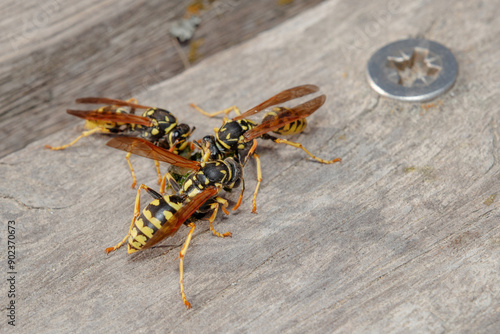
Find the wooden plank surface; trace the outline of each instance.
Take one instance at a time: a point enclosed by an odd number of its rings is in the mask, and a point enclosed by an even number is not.
[[[106,96],[121,98],[140,93],[150,86],[176,75],[186,68],[186,59],[191,58],[194,63],[232,45],[240,43],[302,11],[320,2],[319,0],[271,1],[260,0],[248,2],[235,0],[201,1],[192,0],[176,1],[123,1],[111,0],[103,1],[87,0],[76,3],[62,0],[52,0],[42,3],[35,1],[23,1],[22,5],[11,1],[0,4],[0,28],[3,33],[0,39],[0,124],[2,124],[0,157],[24,147],[30,142],[76,123],[63,112],[77,96]],[[184,17],[187,7],[197,3],[203,5],[198,13],[202,20],[193,37],[193,43],[180,46],[168,34],[174,21]]]
[[[16,330],[21,333],[83,332],[88,333],[151,332],[352,333],[435,333],[450,332],[491,333],[500,332],[499,309],[500,218],[499,109],[500,8],[494,2],[404,1],[345,2],[329,0],[242,44],[215,55],[184,72],[138,94],[139,102],[168,107],[180,120],[196,126],[195,138],[201,138],[210,128],[220,126],[221,119],[208,119],[189,109],[188,102],[195,102],[207,110],[216,110],[236,104],[244,111],[285,88],[306,83],[317,84],[328,97],[325,105],[310,117],[307,132],[293,138],[322,158],[342,157],[342,164],[323,165],[308,161],[302,151],[265,142],[259,144],[264,180],[258,196],[258,215],[251,214],[251,190],[256,185],[255,161],[244,170],[247,190],[242,207],[228,217],[220,214],[215,225],[219,232],[232,231],[233,237],[222,240],[212,235],[206,223],[199,222],[185,260],[185,288],[193,309],[186,311],[179,295],[178,252],[188,232],[185,228],[156,248],[131,256],[123,249],[106,257],[104,248],[115,244],[125,235],[132,216],[135,195],[123,153],[104,147],[105,137],[88,138],[70,150],[57,153],[41,149],[43,145],[65,143],[77,136],[82,127],[70,126],[0,160],[2,241],[2,272],[6,273],[6,221],[16,220],[17,265]],[[402,103],[379,97],[366,83],[365,66],[370,54],[389,42],[416,35],[443,43],[455,53],[461,71],[453,89],[430,104]],[[153,162],[137,157],[132,158],[140,182],[156,187]],[[8,285],[3,278],[1,301],[6,306]],[[232,204],[237,198],[237,192],[227,195]],[[3,314],[2,331],[9,331]]]

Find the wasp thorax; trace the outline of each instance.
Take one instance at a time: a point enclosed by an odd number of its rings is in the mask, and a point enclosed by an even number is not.
[[[242,149],[245,144],[243,134],[257,125],[256,123],[250,120],[246,119],[235,121],[228,121],[218,130],[217,135],[217,139],[220,144],[227,150],[231,150]]]
[[[207,163],[203,169],[203,173],[208,179],[212,185],[217,184],[223,184],[226,182],[227,178],[231,176],[231,172],[227,165],[217,161],[215,162],[211,162]]]
[[[241,167],[238,161],[234,158],[226,158],[228,159],[211,162],[208,162],[205,166],[201,171],[208,180],[210,185],[220,185],[224,187],[232,188],[237,180],[239,180],[241,173]]]
[[[137,129],[145,129],[141,133],[141,137],[149,141],[155,142],[159,140],[171,131],[177,126],[177,119],[167,110],[159,108],[150,108],[144,112],[142,116],[150,118],[152,121],[152,127],[146,127],[138,126]]]

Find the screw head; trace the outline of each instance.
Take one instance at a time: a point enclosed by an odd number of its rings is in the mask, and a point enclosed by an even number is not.
[[[417,102],[428,101],[445,92],[453,86],[458,73],[458,65],[455,58],[449,49],[438,43],[423,39],[405,39],[386,45],[373,54],[367,64],[367,75],[370,86],[380,95],[404,101]]]

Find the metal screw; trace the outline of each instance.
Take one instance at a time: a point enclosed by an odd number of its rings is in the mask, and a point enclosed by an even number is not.
[[[373,54],[368,62],[367,73],[369,84],[376,92],[384,96],[404,101],[417,102],[430,100],[445,92],[453,86],[458,72],[458,65],[451,51],[439,43],[422,39],[407,39],[394,42],[383,47]]]

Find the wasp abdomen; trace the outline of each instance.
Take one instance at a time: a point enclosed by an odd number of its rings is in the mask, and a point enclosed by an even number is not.
[[[161,229],[165,235],[170,235],[176,232],[179,226],[171,224],[173,215],[183,206],[183,201],[181,197],[176,195],[170,195],[154,200],[142,211],[141,215],[137,218],[133,227],[132,227],[128,242],[128,253],[132,253],[142,249],[148,248],[155,244],[157,241],[151,240],[156,232]]]
[[[302,118],[289,123],[274,131],[273,132],[277,134],[284,135],[291,135],[300,133],[306,128],[307,122],[305,118]],[[275,107],[270,111],[266,113],[262,121],[263,122],[267,121],[271,118],[278,118],[278,113],[288,108],[280,107]]]

